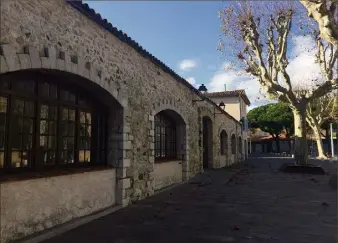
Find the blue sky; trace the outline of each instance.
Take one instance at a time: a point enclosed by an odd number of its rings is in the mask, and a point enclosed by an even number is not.
[[[220,24],[217,15],[218,11],[222,5],[221,1],[158,1],[128,1],[124,2],[116,1],[88,1],[89,6],[93,8],[116,27],[126,33],[148,51],[158,58],[183,77],[185,78],[194,77],[198,84],[204,83],[208,83],[210,79],[223,62],[220,58],[220,54],[217,50],[217,45],[219,40],[220,28]],[[179,63],[183,60],[192,60],[197,63],[196,67],[189,71],[184,71],[179,68]],[[185,61],[187,69],[193,63]]]
[[[255,78],[251,78],[239,76],[233,71],[224,70],[224,63],[229,61],[223,58],[217,48],[221,33],[218,12],[225,5],[220,1],[86,1],[92,8],[116,27],[126,33],[146,50],[155,56],[188,81],[192,83],[196,88],[202,83],[206,85],[210,92],[223,91],[225,83],[228,90],[244,88],[252,104],[251,108],[270,102],[263,98],[259,93],[260,87]],[[291,51],[300,55],[291,57],[288,69],[290,76],[297,80],[303,80],[314,75],[313,72],[319,72],[319,66],[315,64],[312,56],[303,51],[307,48],[313,50],[313,43],[310,37],[302,36],[296,33]]]

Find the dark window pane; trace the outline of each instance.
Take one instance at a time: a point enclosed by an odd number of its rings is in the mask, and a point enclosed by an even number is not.
[[[24,135],[23,138],[23,149],[26,150],[31,150],[32,148],[32,135]]]
[[[69,101],[73,103],[77,102],[76,101],[76,97],[73,93],[69,93]]]
[[[41,94],[42,96],[47,98],[48,96],[49,98],[49,83],[41,83],[40,86]]]
[[[75,123],[71,122],[69,123],[68,124],[68,135],[71,136],[75,136]]]
[[[56,130],[57,122],[55,121],[50,121],[49,124],[49,134],[53,135],[56,134]]]
[[[16,117],[18,118],[13,118],[12,121],[11,125],[12,131],[12,133],[22,133],[23,123],[23,119],[20,117]]]
[[[22,167],[21,166],[21,159],[22,157],[21,152],[17,151],[13,151],[11,154],[11,167],[16,168]]]
[[[49,151],[48,154],[48,164],[55,164],[55,151]]]
[[[69,149],[73,149],[74,147],[74,138],[67,138],[67,148]]]
[[[68,101],[69,99],[69,92],[65,90],[60,90],[60,99],[63,101]]]
[[[69,113],[69,120],[74,121],[75,121],[75,110],[71,110],[70,108]]]
[[[27,102],[26,100],[25,105],[25,116],[30,117],[34,117],[34,109],[35,111],[34,107],[34,103],[32,102]]]
[[[86,122],[87,124],[91,124],[91,113],[88,113],[87,111],[86,116]]]
[[[62,108],[61,111],[61,120],[65,121],[68,120],[68,109],[64,108]]]
[[[6,115],[0,113],[0,132],[2,131],[3,133],[6,129]]]
[[[0,114],[3,113],[7,113],[7,98],[5,97],[0,96]]]
[[[23,115],[24,107],[24,102],[23,100],[15,99],[13,101],[13,111],[15,115],[19,115],[21,116]]]
[[[5,80],[1,80],[0,84],[0,88],[1,90],[8,89],[9,89],[9,82]]]
[[[57,86],[53,84],[50,84],[49,87],[49,97],[52,99],[57,99]]]
[[[80,124],[80,129],[79,127],[80,132],[80,136],[87,136],[85,135],[86,133],[86,128],[85,124]]]
[[[24,121],[23,129],[23,133],[29,133],[29,134],[33,133],[33,119],[25,118]]]
[[[56,107],[50,106],[49,105],[48,114],[48,118],[51,120],[56,120],[57,116],[57,111]]]
[[[91,137],[91,127],[92,126],[88,125],[86,127],[86,136]]]
[[[54,136],[49,136],[48,139],[48,148],[51,149],[55,149],[56,147],[56,137]]]
[[[3,150],[5,147],[5,133],[1,131],[0,132],[0,150]]]
[[[63,136],[67,136],[68,134],[68,124],[66,122],[62,122],[60,126],[60,135]]]
[[[74,151],[68,151],[67,153],[67,157],[68,163],[74,163]]]
[[[4,156],[4,152],[1,152],[0,150],[0,168],[4,168],[4,160],[5,162]]]

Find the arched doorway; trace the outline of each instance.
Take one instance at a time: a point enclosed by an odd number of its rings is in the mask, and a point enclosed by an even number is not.
[[[213,134],[212,125],[212,121],[209,116],[205,116],[202,118],[203,128],[203,168],[209,168],[212,166],[213,156],[213,144],[212,140]]]
[[[224,166],[228,165],[228,136],[225,130],[222,130],[220,134],[220,153],[222,157],[223,155],[222,159],[225,163],[223,165]],[[221,165],[222,166],[222,162]]]
[[[239,162],[243,160],[243,152],[242,139],[240,136],[238,139],[238,158]]]

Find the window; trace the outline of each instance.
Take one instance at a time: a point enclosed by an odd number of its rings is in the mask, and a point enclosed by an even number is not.
[[[231,140],[231,144],[232,154],[234,154],[235,156],[236,152],[236,139],[235,135],[232,135]]]
[[[106,160],[106,117],[104,111],[104,107],[85,93],[81,92],[79,88],[63,84],[61,80],[56,81],[48,75],[39,74],[19,75],[13,75],[3,76],[0,83],[0,171],[14,171],[28,170],[32,171],[64,166],[76,166],[83,165],[104,164]]]
[[[225,130],[222,130],[221,134],[220,135],[220,149],[221,155],[226,155],[227,153],[228,146],[228,142],[227,139],[228,141],[227,132],[226,134]]]
[[[176,126],[175,122],[174,122],[162,112],[161,112],[155,116],[155,159],[156,161],[161,160],[177,159],[176,146]]]

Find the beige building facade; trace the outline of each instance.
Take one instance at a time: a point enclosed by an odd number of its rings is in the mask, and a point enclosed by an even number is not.
[[[237,118],[218,107],[216,103],[206,98],[185,80],[141,47],[128,36],[114,27],[86,5],[78,1],[67,2],[62,0],[2,0],[0,20],[0,137],[0,212],[1,242],[6,243],[34,234],[87,215],[118,206],[123,207],[152,195],[161,189],[189,179],[209,168],[218,168],[228,166],[241,160],[244,136]]]
[[[244,150],[243,159],[247,159],[249,152],[248,130],[247,113],[247,107],[251,104],[244,90],[228,90],[230,91],[214,92],[206,93],[206,96],[210,98],[214,102],[219,105],[222,101],[225,105],[223,109],[232,116],[238,121],[241,121],[242,125],[243,142]]]

